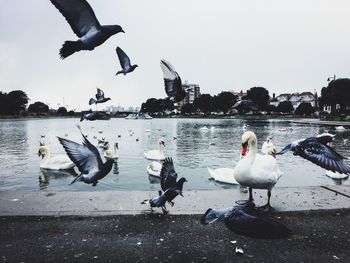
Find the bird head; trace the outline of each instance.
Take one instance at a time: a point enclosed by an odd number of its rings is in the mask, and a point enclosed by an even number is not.
[[[256,137],[254,133],[250,131],[246,131],[242,136],[242,156],[245,156],[247,153],[249,144],[250,144],[253,138],[257,138]]]
[[[163,139],[159,139],[159,145],[165,147],[165,143]]]
[[[38,152],[38,156],[42,158],[43,159],[47,153],[48,151],[47,147],[43,145],[42,144],[39,148]]]
[[[111,25],[113,26],[108,26],[108,28],[110,28],[111,33],[114,34],[121,33],[125,33],[125,32],[121,26],[119,25]],[[106,26],[105,27],[106,29]]]

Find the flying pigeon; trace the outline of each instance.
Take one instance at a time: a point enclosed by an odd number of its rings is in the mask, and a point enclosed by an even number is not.
[[[288,151],[292,151],[294,155],[298,155],[303,158],[310,161],[319,166],[327,170],[346,174],[350,174],[350,168],[344,161],[345,157],[336,152],[333,148],[330,147],[333,138],[332,135],[327,134],[323,134],[316,137],[312,137],[302,140],[295,141],[291,143],[284,147],[281,151],[277,153],[278,155],[286,153]]]
[[[232,231],[236,233],[244,235],[258,238],[273,239],[283,238],[289,236],[290,232],[285,226],[264,214],[261,214],[256,208],[254,202],[248,202],[243,204],[234,206],[234,207],[221,210],[214,210],[209,208],[201,218],[200,222],[204,225],[210,224],[218,220],[223,220],[226,226]]]
[[[242,100],[240,100],[236,102],[233,106],[234,109],[243,109],[255,111],[258,110],[258,107],[252,100],[248,99],[244,100],[246,99]]]
[[[60,50],[60,57],[63,59],[81,50],[92,50],[96,47],[104,43],[107,39],[113,35],[121,32],[125,33],[120,25],[107,25],[101,26],[95,15],[94,11],[86,0],[50,0],[51,2],[65,18],[71,27],[73,31],[79,38],[77,41],[65,41],[65,42]]]
[[[187,94],[182,85],[181,78],[170,63],[163,59],[160,64],[163,72],[164,79],[165,91],[170,100],[174,102],[175,103],[180,101],[184,99],[186,95]]]
[[[111,98],[105,98],[104,93],[101,89],[97,88],[97,92],[95,96],[97,98],[95,99],[91,98],[89,101],[89,105],[101,103],[103,103],[109,100],[111,100]]]
[[[88,113],[83,113],[81,117],[80,122],[84,120],[94,121],[95,120],[99,119],[99,113],[97,112],[86,112]]]
[[[88,184],[92,184],[92,186],[96,186],[99,180],[103,178],[111,171],[114,161],[112,160],[107,160],[104,164],[99,153],[99,152],[95,146],[91,144],[81,131],[81,133],[84,139],[83,144],[79,144],[70,140],[58,137],[59,142],[61,143],[65,150],[68,156],[74,163],[78,168],[81,174],[72,181],[71,184],[75,183],[77,181],[82,181]]]
[[[129,58],[127,55],[121,48],[117,47],[116,50],[122,70],[119,71],[115,74],[117,75],[122,73],[125,75],[135,70],[136,67],[138,67],[138,65],[131,65],[131,63]]]
[[[165,192],[159,191],[159,197],[154,197],[148,200],[148,199],[140,203],[144,204],[149,203],[151,207],[161,207],[164,214],[168,212],[166,209],[166,202],[169,202],[173,207],[174,203],[171,201],[178,195],[184,196],[182,194],[183,184],[188,181],[183,177],[176,181],[177,177],[177,173],[175,171],[172,159],[167,157],[164,162],[160,173],[161,183],[161,188]]]

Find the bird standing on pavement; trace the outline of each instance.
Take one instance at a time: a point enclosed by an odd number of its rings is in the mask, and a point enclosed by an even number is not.
[[[79,38],[77,41],[65,41],[65,42],[60,50],[60,55],[62,59],[66,58],[76,52],[83,50],[92,50],[96,47],[104,43],[108,38],[117,33],[124,32],[121,26],[117,25],[107,25],[101,26],[95,15],[94,11],[86,0],[51,0],[51,2],[65,18],[71,27],[73,31]]]
[[[166,209],[166,202],[169,202],[172,206],[174,205],[173,201],[175,197],[179,195],[183,196],[182,194],[183,184],[188,181],[183,177],[177,181],[177,174],[174,168],[173,162],[171,158],[165,158],[160,174],[160,180],[161,188],[165,192],[159,191],[159,196],[144,200],[142,203],[143,204],[149,203],[151,207],[161,207],[164,215],[169,212]]]

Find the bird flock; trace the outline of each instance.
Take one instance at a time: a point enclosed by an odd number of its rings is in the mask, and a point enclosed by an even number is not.
[[[236,225],[242,225],[241,229],[253,229],[258,227],[269,229],[275,225],[270,221],[263,218],[256,211],[268,211],[271,207],[270,203],[271,191],[282,174],[275,158],[292,150],[294,156],[299,156],[331,172],[343,174],[350,174],[350,168],[344,161],[345,157],[336,152],[331,146],[333,137],[328,134],[299,140],[289,144],[279,152],[274,149],[270,137],[267,141],[261,154],[257,152],[257,136],[245,125],[241,140],[242,146],[241,157],[234,169],[222,170],[230,180],[243,186],[248,187],[249,191],[248,201],[240,202],[232,208],[221,211],[209,209],[203,216],[201,220],[202,224],[208,224],[222,218],[229,227],[238,231]],[[65,155],[50,161],[57,166],[51,166],[49,161],[50,153],[44,145],[40,146],[39,155],[46,159],[41,168],[54,169],[59,169],[63,166],[69,167],[76,166],[80,173],[71,183],[82,182],[96,186],[99,180],[103,179],[111,170],[114,162],[118,159],[118,144],[114,144],[113,150],[109,148],[109,143],[101,139],[98,145],[105,150],[103,161],[97,148],[88,140],[87,135],[80,130],[83,140],[82,145],[65,138],[57,137],[63,147],[69,159]],[[59,52],[61,58],[65,59],[77,52],[84,50],[92,50],[103,43],[112,36],[119,33],[125,33],[121,25],[101,25],[95,15],[94,11],[86,0],[49,0],[64,17],[78,38],[74,41],[65,41]],[[174,200],[178,195],[183,196],[183,184],[188,181],[183,177],[178,178],[172,158],[166,158],[163,153],[164,141],[159,139],[159,149],[145,152],[145,158],[159,162],[152,162],[147,169],[156,170],[156,174],[160,179],[160,189],[157,196],[144,200],[141,204],[148,204],[151,209],[155,207],[161,208],[164,214],[168,213],[166,204],[174,205]],[[182,100],[186,95],[186,90],[182,87],[181,78],[170,62],[162,59],[160,65],[163,75],[165,92],[169,101],[176,103]],[[120,47],[116,47],[116,52],[122,69],[117,71],[116,75],[125,75],[134,71],[138,65],[132,65],[129,57]],[[255,208],[252,189],[266,189],[268,198],[266,206]],[[104,103],[109,100],[101,89],[97,88],[96,97],[89,100],[89,105]],[[98,119],[98,113],[93,111],[82,115],[80,121],[87,120],[92,121]],[[247,107],[255,110],[256,106],[252,101],[239,101],[234,107]],[[210,174],[215,175],[215,170],[209,170]]]

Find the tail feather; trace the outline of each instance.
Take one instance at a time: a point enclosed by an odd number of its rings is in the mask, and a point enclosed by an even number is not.
[[[145,199],[145,200],[141,202],[141,204],[145,204],[149,203],[150,200],[149,199]]]
[[[83,175],[80,175],[74,179],[70,184],[72,184],[76,182],[77,181],[82,181]]]
[[[81,45],[82,44],[78,41],[65,41],[65,42],[60,50],[60,55],[61,59],[65,59],[66,58],[74,53],[79,51],[82,50]]]
[[[114,75],[116,75],[124,73],[124,72],[125,71],[121,70],[119,71]]]
[[[89,105],[96,104],[96,100],[92,98],[89,100]]]

